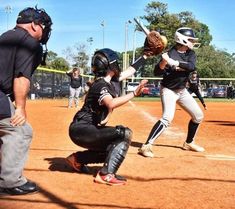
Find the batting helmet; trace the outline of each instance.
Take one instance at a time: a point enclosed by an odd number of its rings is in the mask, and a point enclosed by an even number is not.
[[[93,72],[97,77],[100,77],[105,76],[108,70],[113,71],[115,72],[115,76],[118,77],[120,74],[120,70],[118,62],[118,57],[117,53],[112,50],[108,48],[104,48],[95,52],[94,56],[93,56],[91,64]]]
[[[182,27],[178,29],[177,29],[175,33],[175,41],[180,44],[188,47],[191,49],[194,48],[198,48],[200,45],[200,43],[196,43],[197,40],[198,42],[198,38],[196,38],[194,31],[190,28],[186,27]]]

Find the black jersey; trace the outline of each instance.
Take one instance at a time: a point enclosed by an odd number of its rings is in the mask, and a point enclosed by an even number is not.
[[[70,86],[73,88],[78,88],[82,86],[82,77],[80,75],[76,78],[74,77],[72,73],[66,73],[70,78]]]
[[[163,75],[163,78],[161,82],[162,86],[166,87],[173,90],[186,88],[186,83],[187,83],[190,72],[194,71],[195,70],[196,56],[194,51],[192,50],[188,50],[184,53],[178,52],[176,48],[172,47],[168,52],[169,57],[180,62],[179,67],[182,69],[176,71],[175,68],[168,65],[167,64],[164,70],[159,69],[159,62],[155,67],[154,72],[155,76]]]
[[[0,37],[0,90],[6,94],[13,94],[13,81],[15,77],[23,76],[30,79],[34,71],[42,61],[42,47],[40,43],[34,38],[25,30],[21,28],[15,28],[4,33]]]
[[[189,78],[188,83],[189,81],[189,85],[188,89],[192,92],[199,90],[200,81],[198,76],[195,80]]]
[[[100,124],[102,120],[104,120],[107,116],[109,112],[108,113],[108,108],[104,105],[102,105],[102,101],[105,96],[110,95],[114,98],[115,97],[117,96],[116,93],[115,89],[112,83],[110,83],[106,82],[103,78],[100,78],[95,81],[91,86],[86,97],[84,104],[80,111],[78,111],[74,117],[74,121],[81,122],[79,123],[84,123],[96,125]]]

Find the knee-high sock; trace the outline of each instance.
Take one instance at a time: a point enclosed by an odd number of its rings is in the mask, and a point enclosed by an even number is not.
[[[165,129],[166,127],[161,121],[160,119],[153,127],[151,131],[145,144],[153,144],[154,142],[160,135]]]
[[[186,141],[187,143],[191,143],[193,141],[197,131],[199,125],[198,123],[194,123],[191,119],[188,125],[188,132]]]

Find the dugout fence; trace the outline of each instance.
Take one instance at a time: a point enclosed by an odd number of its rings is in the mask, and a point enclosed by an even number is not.
[[[32,77],[32,80],[30,90],[29,97],[33,99],[46,98],[59,98],[68,97],[69,95],[69,90],[70,78],[66,75],[65,71],[58,70],[39,67],[35,72]],[[82,81],[83,89],[85,86],[87,81],[89,81],[92,77],[90,76],[81,74],[83,79]]]
[[[38,67],[32,77],[31,87],[30,90],[29,97],[33,99],[44,98],[63,98],[69,96],[69,78],[64,71],[53,69]],[[201,82],[201,91],[207,92],[209,89],[222,88],[227,92],[227,87],[232,85],[235,96],[235,78],[200,78]],[[154,86],[159,87],[162,78],[158,77],[132,77],[125,81],[122,85],[122,92],[125,94],[127,87],[129,82],[138,82],[143,79],[147,79],[149,84],[154,84]],[[93,79],[93,76],[81,74],[83,79],[82,86],[84,90],[87,82]],[[84,92],[82,90],[82,95]]]

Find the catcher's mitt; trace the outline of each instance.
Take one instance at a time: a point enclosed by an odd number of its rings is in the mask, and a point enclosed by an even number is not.
[[[165,36],[161,36],[160,33],[159,33],[155,31],[151,31],[147,36],[144,43],[144,54],[147,56],[152,56],[160,54],[163,51],[167,44],[167,40]]]

